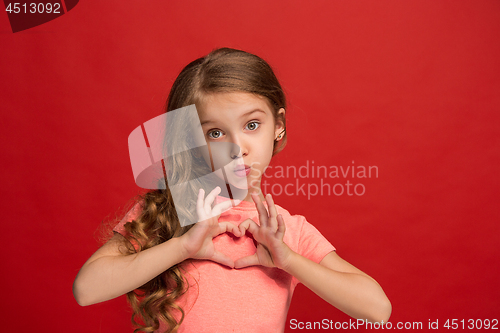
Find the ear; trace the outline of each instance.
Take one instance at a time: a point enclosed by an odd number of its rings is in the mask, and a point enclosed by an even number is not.
[[[284,108],[280,108],[278,111],[278,116],[276,121],[275,130],[275,140],[278,141],[282,139],[285,131],[285,127],[284,124],[283,119],[285,119],[285,110]],[[280,136],[281,134],[281,138]]]

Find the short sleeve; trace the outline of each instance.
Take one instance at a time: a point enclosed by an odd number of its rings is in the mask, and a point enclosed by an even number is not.
[[[299,238],[297,253],[319,264],[324,257],[329,253],[336,250],[334,246],[311,224],[303,218],[303,222]],[[296,286],[299,282],[294,276],[292,283]]]

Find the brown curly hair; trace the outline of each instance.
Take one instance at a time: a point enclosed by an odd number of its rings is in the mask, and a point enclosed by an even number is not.
[[[165,112],[167,112],[200,102],[202,97],[208,94],[224,92],[247,92],[265,97],[271,107],[276,121],[281,121],[286,129],[286,118],[278,112],[280,108],[286,108],[286,101],[284,92],[272,69],[264,60],[257,56],[244,51],[227,48],[221,48],[213,51],[206,56],[193,61],[184,68],[178,76],[171,89],[165,107]],[[177,332],[185,316],[184,310],[176,304],[176,300],[186,292],[189,287],[183,271],[183,262],[171,267],[136,290],[128,293],[127,297],[133,310],[132,321],[137,328],[134,332],[152,332],[159,329],[161,320],[168,326],[168,332]],[[134,200],[141,203],[142,210],[136,219],[125,225],[128,253],[135,253],[152,247],[173,238],[185,234],[193,225],[181,226],[178,214],[190,215],[195,210],[188,206],[177,212],[168,184],[166,189],[152,190],[138,196]],[[177,181],[181,182],[187,179],[197,179],[192,170],[187,171],[181,167],[186,161],[181,162],[173,160],[168,163],[178,163],[178,168],[171,164],[170,168],[178,173]],[[283,131],[282,141],[275,141],[273,155],[282,150],[286,143],[286,131]],[[176,129],[180,132],[178,137],[180,141],[190,139],[182,136],[182,129]],[[194,186],[185,190],[197,193],[198,189]],[[174,316],[175,312],[181,315],[179,323]]]

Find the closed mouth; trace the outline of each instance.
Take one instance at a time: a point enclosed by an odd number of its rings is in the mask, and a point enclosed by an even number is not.
[[[246,176],[250,173],[251,167],[246,165],[239,165],[234,169],[234,173],[238,176],[242,177]]]

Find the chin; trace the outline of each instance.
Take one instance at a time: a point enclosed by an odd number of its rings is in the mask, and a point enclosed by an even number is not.
[[[244,179],[229,180],[229,185],[241,190],[248,190],[249,188],[248,182],[246,178],[242,178]]]

